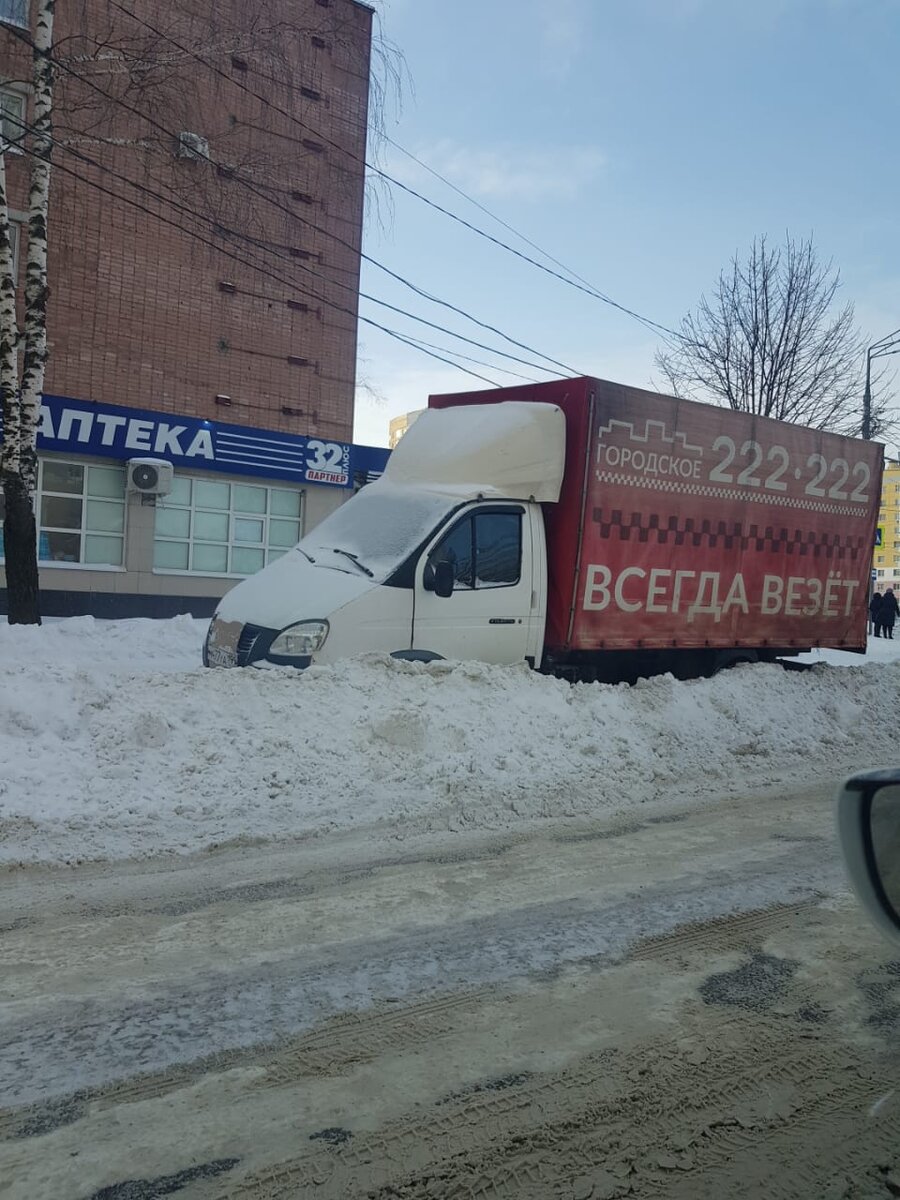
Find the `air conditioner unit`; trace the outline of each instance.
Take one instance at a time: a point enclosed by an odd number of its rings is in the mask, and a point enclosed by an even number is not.
[[[178,143],[177,156],[184,159],[199,160],[209,160],[209,143],[206,137],[195,132],[183,131],[178,134]]]
[[[174,470],[173,465],[165,460],[150,458],[138,458],[127,461],[127,488],[129,492],[136,493],[147,496],[163,496],[169,494],[172,489]]]

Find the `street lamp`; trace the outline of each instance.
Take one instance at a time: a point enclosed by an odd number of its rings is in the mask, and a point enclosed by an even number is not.
[[[862,438],[869,440],[872,436],[871,405],[871,363],[874,358],[884,357],[900,353],[900,328],[869,346],[866,353],[866,374],[863,407]]]

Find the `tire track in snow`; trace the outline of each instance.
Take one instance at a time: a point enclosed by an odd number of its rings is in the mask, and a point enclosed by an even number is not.
[[[743,910],[764,908],[786,892],[793,900],[810,899],[841,885],[838,863],[825,864],[817,847],[807,847],[804,853],[763,865],[754,862],[744,878],[724,870],[662,886],[645,888],[594,908],[586,901],[534,905],[437,929],[430,927],[376,941],[349,942],[284,957],[266,966],[209,976],[196,983],[158,991],[150,998],[133,1003],[56,1002],[38,1019],[22,1018],[5,1022],[0,1033],[0,1108],[49,1100],[137,1073],[153,1073],[186,1061],[291,1037],[342,1013],[371,1008],[392,999],[411,1004],[426,997],[556,973],[577,963],[605,964],[619,960],[640,940],[669,934],[682,925]]]

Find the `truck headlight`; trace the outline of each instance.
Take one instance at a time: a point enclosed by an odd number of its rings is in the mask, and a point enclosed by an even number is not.
[[[306,621],[291,626],[279,633],[269,648],[268,655],[273,657],[296,658],[308,657],[320,649],[325,642],[329,631],[328,621]]]

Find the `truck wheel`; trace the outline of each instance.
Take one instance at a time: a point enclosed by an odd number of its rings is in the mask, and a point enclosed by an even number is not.
[[[425,663],[434,661],[443,660],[443,656],[434,652],[422,650],[399,650],[391,653],[390,657],[404,661],[425,662]]]

